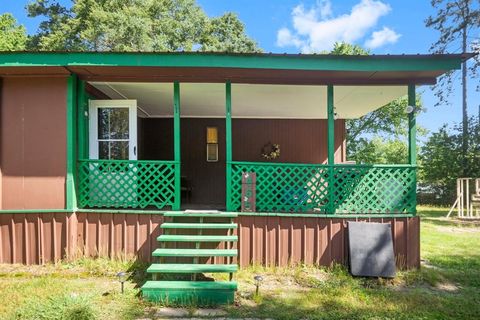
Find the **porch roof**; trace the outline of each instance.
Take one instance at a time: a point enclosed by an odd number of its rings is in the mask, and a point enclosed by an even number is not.
[[[159,53],[65,52],[0,52],[0,76],[31,75],[64,75],[75,73],[84,80],[98,81],[183,82],[203,82],[210,83],[230,81],[234,83],[322,85],[328,84],[359,85],[377,85],[434,84],[437,77],[450,70],[460,68],[463,61],[470,58],[474,54],[384,55],[363,56],[310,54],[269,54],[253,53],[249,54],[186,52]]]

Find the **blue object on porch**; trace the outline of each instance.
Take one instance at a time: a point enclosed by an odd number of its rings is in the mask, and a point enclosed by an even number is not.
[[[286,188],[284,194],[282,198],[282,202],[287,205],[298,205],[298,206],[302,205],[306,203],[308,199],[308,190],[305,186],[304,188]]]

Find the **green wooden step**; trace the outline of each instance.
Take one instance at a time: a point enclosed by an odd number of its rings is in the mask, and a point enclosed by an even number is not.
[[[148,273],[233,273],[238,271],[238,265],[234,264],[152,264],[147,270]]]
[[[157,239],[158,241],[169,242],[216,242],[231,241],[235,242],[238,241],[238,236],[214,235],[160,235]]]
[[[154,302],[159,302],[166,305],[212,305],[233,303],[234,299],[234,294],[237,288],[237,283],[232,281],[219,282],[201,281],[147,281],[142,287],[142,293],[145,299]]]
[[[237,249],[176,249],[164,248],[160,248],[155,250],[152,254],[155,257],[211,257],[215,256],[228,257],[232,257],[237,256]]]
[[[167,229],[234,229],[238,227],[237,224],[233,223],[163,223],[160,228]]]
[[[228,212],[215,213],[203,212],[190,212],[192,213],[184,212],[167,212],[163,214],[166,217],[199,217],[226,218],[233,218],[238,217],[238,213]]]

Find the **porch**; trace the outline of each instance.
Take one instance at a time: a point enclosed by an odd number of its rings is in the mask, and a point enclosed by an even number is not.
[[[235,212],[244,211],[279,213],[304,213],[357,215],[361,214],[414,215],[416,203],[415,126],[415,112],[404,115],[409,118],[409,164],[396,165],[356,164],[346,162],[345,120],[360,117],[407,93],[410,103],[415,104],[415,85],[325,86],[199,83],[155,83],[77,80],[72,78],[72,90],[78,90],[77,100],[78,152],[76,183],[76,200],[80,209],[155,209],[159,210],[202,209],[217,209]],[[111,106],[126,101],[135,101],[138,111],[133,128],[139,141],[128,140],[130,147],[124,147],[123,158],[118,160],[119,150],[100,156],[91,149],[99,149],[100,138],[93,136],[99,128],[92,128],[90,117],[99,110],[91,108],[93,101],[110,101]],[[282,152],[278,159],[267,159],[261,154],[262,144],[279,143]],[[247,173],[255,176],[254,199],[245,200],[245,185],[241,178]],[[210,162],[208,158],[208,128],[215,128],[216,159]],[[246,210],[252,203],[255,209]],[[132,160],[132,143],[135,155]],[[110,155],[116,152],[117,159]]]

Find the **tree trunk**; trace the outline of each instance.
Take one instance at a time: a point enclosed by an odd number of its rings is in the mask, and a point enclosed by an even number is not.
[[[467,177],[469,173],[468,166],[468,158],[467,160],[468,152],[468,121],[467,98],[467,64],[465,60],[462,64],[462,130],[462,172],[464,177]],[[462,52],[466,54],[467,48],[467,24],[463,25],[462,36]]]

